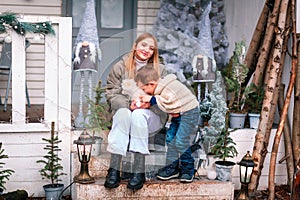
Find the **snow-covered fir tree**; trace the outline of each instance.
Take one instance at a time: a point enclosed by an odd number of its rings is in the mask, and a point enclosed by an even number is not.
[[[169,0],[161,0],[161,4],[156,23],[154,24],[153,31],[157,38],[159,44],[160,54],[164,59],[167,69],[174,73],[176,73],[179,79],[184,82],[185,78],[183,74],[192,72],[192,60],[195,55],[204,55],[216,60],[218,67],[222,67],[226,62],[228,44],[228,40],[224,30],[225,19],[225,15],[223,11],[224,5],[223,0],[177,0],[173,1]]]
[[[226,113],[228,109],[227,106],[225,98],[224,82],[220,71],[217,71],[216,76],[216,80],[212,85],[212,90],[210,94],[208,95],[211,103],[212,104],[211,109],[211,117],[209,121],[208,122],[209,126],[205,126],[203,130],[203,145],[207,154],[208,153],[210,152],[210,148],[216,143],[216,138],[226,126]]]

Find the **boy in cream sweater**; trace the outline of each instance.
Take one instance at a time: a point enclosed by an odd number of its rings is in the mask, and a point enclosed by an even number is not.
[[[150,102],[151,105],[156,104],[163,111],[170,114],[172,117],[170,126],[167,132],[166,141],[167,146],[166,165],[165,167],[159,170],[157,178],[163,180],[168,180],[172,178],[180,178],[180,182],[192,182],[194,177],[194,160],[191,154],[190,141],[191,135],[195,134],[197,130],[199,117],[199,104],[195,96],[184,84],[177,80],[176,74],[170,74],[160,80],[159,75],[155,70],[145,67],[137,71],[135,80],[139,88],[141,88],[147,95],[140,95],[140,101],[145,102]]]

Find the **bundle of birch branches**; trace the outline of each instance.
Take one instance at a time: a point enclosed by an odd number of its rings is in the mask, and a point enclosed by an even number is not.
[[[288,184],[292,192],[293,186],[293,177],[299,158],[300,134],[299,135],[300,125],[300,79],[296,77],[300,71],[297,59],[299,50],[297,41],[296,26],[295,0],[266,0],[264,7],[260,16],[246,55],[245,63],[249,68],[252,83],[259,87],[264,87],[265,91],[259,126],[256,134],[252,157],[256,165],[254,169],[249,187],[249,191],[255,191],[258,186],[261,173],[266,156],[268,144],[273,142],[270,161],[269,176],[269,199],[275,199],[275,171],[278,148],[281,136],[284,135],[285,149],[285,157],[278,162],[286,161],[287,168]],[[277,105],[280,112],[280,121],[273,141],[269,141]],[[284,87],[281,83],[282,77],[282,72],[286,69],[290,69],[290,77],[289,84],[284,98]],[[290,103],[293,90],[294,90],[294,109],[292,124],[292,134],[287,114]],[[289,56],[291,61],[291,66],[286,66],[285,61]]]

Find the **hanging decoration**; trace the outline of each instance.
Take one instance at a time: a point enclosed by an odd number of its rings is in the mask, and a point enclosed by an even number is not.
[[[0,13],[0,33],[4,33],[8,30],[6,29],[11,29],[13,30],[20,35],[24,36],[27,32],[33,33],[46,34],[51,34],[55,35],[55,32],[52,27],[51,22],[48,21],[44,22],[32,23],[24,22],[20,22],[17,15],[14,13],[4,12],[6,13]]]

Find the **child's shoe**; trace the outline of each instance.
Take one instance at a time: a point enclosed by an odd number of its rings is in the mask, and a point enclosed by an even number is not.
[[[157,178],[161,180],[169,180],[173,178],[178,178],[180,174],[179,173],[178,165],[171,164],[167,166],[166,166],[158,171],[158,173]]]
[[[181,173],[180,182],[185,183],[189,183],[193,181],[194,175],[194,167],[193,163],[189,162],[191,163],[185,162],[181,162],[181,167],[180,165]]]
[[[185,183],[189,183],[193,181],[194,175],[195,174],[191,174],[185,173],[186,174],[182,174],[180,178],[180,182]]]

